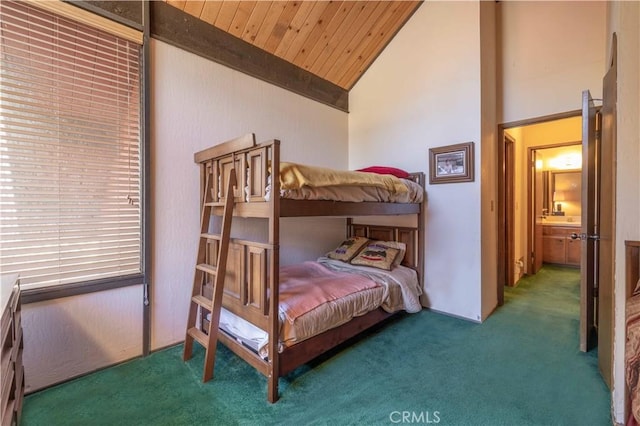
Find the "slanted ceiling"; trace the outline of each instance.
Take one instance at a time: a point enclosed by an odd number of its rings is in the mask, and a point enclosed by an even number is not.
[[[257,1],[185,1],[163,0],[168,4],[258,48],[274,55],[348,91],[352,87],[421,3],[420,1]]]

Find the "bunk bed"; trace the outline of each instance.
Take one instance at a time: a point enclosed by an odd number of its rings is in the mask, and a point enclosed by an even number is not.
[[[280,218],[329,216],[346,218],[346,238],[398,243],[402,250],[390,271],[381,272],[393,274],[396,270],[415,277],[418,293],[423,288],[425,179],[423,173],[411,173],[401,179],[393,177],[388,185],[395,186],[399,181],[411,188],[393,196],[378,188],[362,187],[355,181],[346,185],[346,196],[330,184],[327,192],[306,181],[312,170],[300,165],[280,161],[280,141],[274,140],[257,144],[253,133],[195,153],[195,162],[200,165],[202,205],[210,206],[211,215],[222,216],[226,197],[234,197],[233,218],[262,218],[268,228],[268,241],[252,241],[231,238],[226,263],[220,325],[217,339],[268,378],[267,398],[271,403],[278,400],[278,379],[318,356],[401,311],[416,311],[414,302],[409,310],[406,303],[396,303],[394,307],[378,305],[353,314],[348,318],[304,336],[294,330],[293,339],[283,337],[287,332],[281,312],[284,295],[281,285],[290,275],[303,274],[320,263],[334,274],[341,274],[340,261],[325,257],[301,266],[280,267]],[[410,215],[412,225],[369,225],[362,216]],[[239,336],[235,331],[248,328],[264,332],[264,343],[259,348],[247,343],[252,339]],[[206,243],[206,258],[213,263],[218,255],[219,242],[214,239]],[[237,183],[232,194],[225,193],[229,177],[233,169]],[[204,298],[212,298],[212,288],[204,278],[201,291]],[[208,312],[204,310],[199,314],[200,330],[207,330]],[[386,287],[385,292],[401,298],[404,291]],[[368,173],[359,173],[360,178],[369,179]]]

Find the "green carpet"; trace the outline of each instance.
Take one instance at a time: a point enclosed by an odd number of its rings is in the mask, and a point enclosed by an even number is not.
[[[610,425],[609,393],[598,372],[595,351],[585,354],[578,351],[579,274],[577,270],[545,266],[537,275],[522,280],[517,288],[505,290],[505,304],[481,325],[428,311],[401,317],[391,321],[326,358],[299,369],[280,381],[280,401],[273,405],[266,402],[266,379],[224,347],[218,351],[215,379],[205,384],[200,382],[204,353],[199,347],[193,359],[185,364],[181,359],[182,345],[157,352],[146,358],[134,360],[28,396],[23,409],[23,425],[311,425],[387,425],[403,423],[453,425]]]

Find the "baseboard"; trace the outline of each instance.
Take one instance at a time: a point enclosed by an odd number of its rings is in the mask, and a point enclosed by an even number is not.
[[[440,311],[439,310],[426,307],[424,307],[424,309],[436,313],[454,318],[459,319],[478,324],[482,324],[482,320],[474,319],[472,319],[458,315],[449,313],[448,312]]]

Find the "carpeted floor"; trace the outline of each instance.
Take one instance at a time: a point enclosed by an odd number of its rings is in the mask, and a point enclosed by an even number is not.
[[[185,363],[181,360],[181,345],[30,395],[26,398],[23,413],[23,425],[347,425],[389,425],[401,423],[455,425],[611,425],[609,392],[599,375],[595,351],[585,354],[578,351],[579,271],[572,269],[545,266],[537,275],[522,280],[517,288],[505,290],[505,304],[481,325],[427,311],[393,320],[327,358],[301,368],[280,381],[281,400],[273,405],[266,402],[266,379],[225,348],[219,349],[214,380],[202,385],[203,352],[199,347],[192,361]]]

